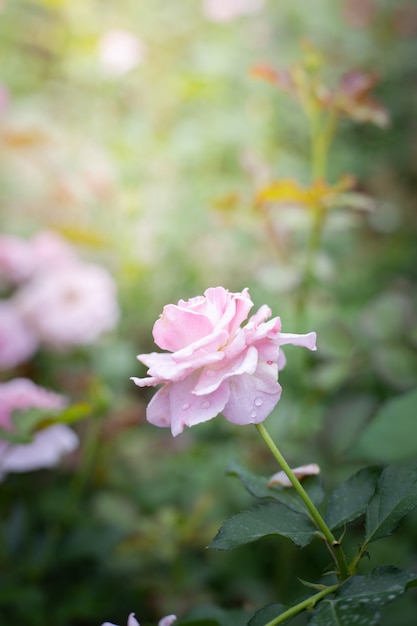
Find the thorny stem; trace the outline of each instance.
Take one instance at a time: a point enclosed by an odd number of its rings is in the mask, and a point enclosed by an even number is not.
[[[338,589],[339,585],[336,584],[331,586],[327,587],[318,593],[312,596],[288,609],[275,618],[268,622],[265,626],[276,626],[281,623],[290,618],[295,616],[301,612],[306,609],[311,609],[324,597],[332,593]]]
[[[325,539],[337,567],[337,574],[340,581],[346,580],[351,574],[342,548],[338,540],[334,536],[316,507],[304,489],[268,433],[263,423],[256,424],[257,430],[271,452],[291,482],[294,488],[306,506],[314,523]]]

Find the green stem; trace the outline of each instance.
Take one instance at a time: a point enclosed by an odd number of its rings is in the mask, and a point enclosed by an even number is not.
[[[324,212],[319,208],[314,210],[313,221],[307,246],[307,251],[300,292],[297,306],[298,322],[298,326],[300,329],[304,329],[305,319],[306,305],[310,292],[314,276],[314,270],[315,258],[320,245],[321,235],[324,223]]]
[[[311,131],[311,145],[312,181],[326,178],[327,159],[332,141],[336,132],[338,118],[335,111],[330,111],[325,114],[320,110],[316,110],[313,114],[309,116]]]
[[[276,626],[282,623],[286,620],[295,616],[304,610],[308,609],[312,609],[322,598],[332,593],[338,589],[339,585],[335,584],[324,589],[318,593],[297,604],[285,611],[275,618],[268,622],[265,626]]]
[[[316,507],[304,489],[268,433],[263,423],[256,424],[257,430],[271,452],[287,476],[300,497],[306,506],[316,526],[320,530],[326,541],[337,566],[339,580],[346,580],[350,575],[350,573],[342,547],[330,530]]]
[[[324,116],[321,110],[313,108],[307,116],[310,122],[311,134],[311,171],[312,183],[317,181],[326,179],[327,159],[331,143],[335,134],[337,123],[337,114],[332,110]],[[307,303],[313,281],[315,260],[320,246],[321,237],[324,226],[326,214],[322,206],[315,206],[313,210],[312,224],[309,239],[307,245],[307,250],[305,263],[297,307],[297,315],[300,328],[304,327]]]

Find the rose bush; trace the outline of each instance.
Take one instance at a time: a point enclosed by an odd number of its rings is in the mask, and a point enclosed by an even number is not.
[[[291,343],[315,350],[316,336],[314,332],[303,335],[282,333],[280,317],[276,317],[266,322],[271,315],[270,307],[264,305],[241,327],[253,305],[247,288],[240,293],[232,293],[222,287],[207,289],[203,295],[165,306],[159,320],[154,324],[153,335],[156,344],[168,353],[139,354],[137,358],[148,367],[148,377],[142,378],[132,377],[133,382],[140,387],[163,385],[157,392],[147,407],[147,418],[150,423],[162,427],[170,426],[173,436],[180,434],[185,428],[208,420],[221,413],[231,422],[240,425],[263,422],[280,399],[281,387],[278,382],[278,372],[285,364],[285,359],[280,349],[282,345]]]

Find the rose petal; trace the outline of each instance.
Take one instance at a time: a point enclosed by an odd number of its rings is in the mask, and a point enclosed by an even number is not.
[[[154,324],[153,333],[155,343],[162,349],[174,352],[186,347],[195,342],[210,335],[213,331],[213,324],[207,317],[200,313],[192,310],[183,309],[175,305],[170,304],[165,306],[162,314],[159,320]]]
[[[172,384],[166,384],[155,393],[147,407],[146,414],[147,420],[152,424],[159,427],[169,427],[171,423],[170,409],[169,394]]]
[[[194,390],[198,376],[198,372],[177,383],[170,385],[169,400],[170,404],[171,426],[173,437],[183,432],[185,426],[192,426],[209,420],[221,413],[230,395],[230,390],[227,384],[220,385],[213,393],[199,396],[194,393]]]
[[[223,414],[228,421],[238,425],[244,425],[248,424],[259,423],[265,420],[279,401],[282,389],[278,382],[270,380],[267,384],[254,375],[243,374],[229,379],[230,391],[230,398],[226,406],[223,410]]]
[[[298,480],[302,480],[305,476],[318,475],[320,472],[320,466],[314,463],[305,465],[292,469],[292,471]],[[282,471],[281,471],[271,476],[267,486],[272,486],[277,484],[286,487],[291,487],[293,486],[287,475]]]
[[[224,353],[220,351],[216,351],[213,353],[204,353],[188,359],[182,363],[175,362],[171,354],[152,353],[147,355],[138,355],[137,358],[149,367],[148,372],[150,378],[143,380],[142,384],[136,383],[140,386],[152,385],[180,380],[187,376],[190,373],[205,366],[216,363],[224,358]]]
[[[303,334],[279,333],[279,344],[282,345],[290,344],[304,347],[314,351],[316,350],[316,332],[309,332],[311,333]]]
[[[258,362],[258,354],[255,348],[252,346],[233,360],[227,360],[223,367],[220,365],[204,369],[199,378],[194,390],[194,393],[198,395],[205,395],[214,392],[226,379],[244,374],[250,374],[254,373]]]
[[[253,306],[247,287],[240,293],[230,293],[222,287],[206,290],[205,294],[209,303],[215,307],[221,305],[224,311],[223,315],[218,321],[223,328],[227,328],[229,334],[233,334],[247,317],[248,313]]]
[[[182,349],[175,352],[172,356],[176,362],[180,362],[191,357],[195,354],[200,354],[203,350],[205,354],[209,351],[214,352],[218,350],[227,342],[229,335],[225,330],[219,329],[200,339]]]
[[[130,613],[128,617],[127,626],[140,626],[139,622],[136,620],[135,615],[134,613]]]
[[[158,624],[158,626],[172,626],[172,625],[177,619],[178,618],[174,615],[168,615],[160,620]]]

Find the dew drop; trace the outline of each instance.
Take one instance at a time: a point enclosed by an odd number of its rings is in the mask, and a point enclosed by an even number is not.
[[[268,360],[267,363],[269,365],[273,365],[274,362],[272,360]]]
[[[256,418],[257,414],[256,411],[253,410],[250,414],[251,419],[252,418]]]
[[[256,397],[258,398],[255,398],[254,402],[255,406],[259,407],[263,405],[263,399],[260,397]]]
[[[208,409],[211,405],[211,403],[207,400],[205,401],[201,404],[201,408],[204,409]]]
[[[191,405],[189,405],[191,404],[187,402],[182,405],[182,409],[185,410],[189,409]]]

